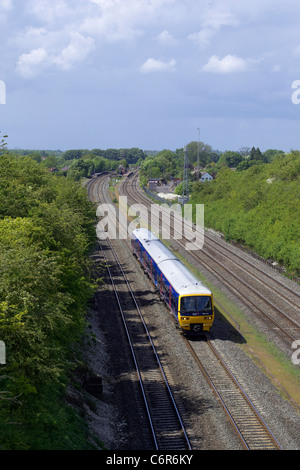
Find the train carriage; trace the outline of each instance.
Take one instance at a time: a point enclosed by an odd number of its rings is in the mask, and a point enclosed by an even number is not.
[[[180,260],[167,249],[163,243],[148,230],[144,228],[140,228],[133,231],[131,241],[133,252],[141,263],[153,282],[184,333],[197,334],[210,331],[214,320],[214,312],[213,297],[211,291],[200,282],[183,264]]]

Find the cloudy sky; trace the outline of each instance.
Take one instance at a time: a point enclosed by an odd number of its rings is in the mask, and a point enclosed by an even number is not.
[[[300,149],[300,105],[296,104],[300,97],[300,2],[295,0],[31,0],[0,0],[0,130],[8,136],[8,146],[35,149],[108,148],[137,147],[156,150],[181,148],[192,140],[200,140],[219,150],[237,150],[242,146],[289,150],[295,148]]]

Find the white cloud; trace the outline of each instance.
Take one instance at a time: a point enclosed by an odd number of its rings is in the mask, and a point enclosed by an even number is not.
[[[80,31],[96,37],[101,37],[108,42],[113,43],[124,40],[132,40],[138,37],[143,35],[143,31],[139,28],[136,28],[127,21],[114,15],[107,15],[99,17],[87,17],[82,23],[79,28]]]
[[[218,2],[211,7],[210,2],[208,6],[203,12],[201,16],[201,28],[199,32],[192,33],[187,37],[199,46],[204,48],[210,44],[212,39],[217,35],[221,28],[226,27],[237,27],[239,23],[237,16],[233,14],[230,10],[234,10],[234,8],[230,9],[224,0],[222,3]]]
[[[177,44],[177,40],[173,37],[173,35],[168,32],[170,31],[164,30],[156,37],[157,41],[163,46],[172,46]]]
[[[140,68],[140,71],[143,73],[161,72],[166,71],[173,71],[175,68],[176,64],[176,60],[172,58],[169,62],[165,62],[152,58],[148,58],[145,62]]]
[[[42,66],[48,62],[48,55],[45,49],[41,47],[42,48],[35,49],[28,53],[21,54],[17,63],[17,69],[21,76],[25,78],[30,78],[36,75]]]
[[[206,28],[211,28],[214,30],[218,30],[224,26],[236,26],[240,23],[237,18],[228,7],[224,1],[223,2],[215,5],[212,9],[208,9],[204,17],[203,23]]]
[[[11,9],[12,9],[13,5],[13,1],[11,0],[0,0],[0,7],[1,11],[2,9],[7,11]]]
[[[94,40],[89,37],[85,37],[77,32],[71,32],[71,38],[68,46],[63,49],[59,55],[53,58],[53,63],[59,65],[62,69],[67,70],[71,68],[75,63],[83,61],[87,57],[90,52],[94,47]]]
[[[220,74],[234,73],[241,72],[247,70],[249,62],[247,59],[240,58],[236,56],[230,54],[221,59],[220,59],[215,55],[212,56],[207,63],[203,68],[203,71],[208,72]]]
[[[13,4],[12,0],[0,0],[0,23],[5,23],[9,14],[9,13],[13,8]]]
[[[28,11],[31,14],[35,15],[38,20],[45,22],[49,24],[57,21],[57,19],[65,19],[69,17],[72,13],[76,7],[73,8],[69,6],[65,0],[31,0],[26,4]]]
[[[217,32],[211,29],[207,28],[206,29],[202,29],[200,32],[191,34],[187,38],[191,40],[197,45],[204,48],[210,44],[211,40],[215,35],[216,33]]]
[[[85,37],[77,32],[71,32],[70,37],[69,44],[58,53],[53,52],[49,54],[44,47],[37,48],[28,53],[21,54],[17,62],[17,70],[20,75],[25,78],[32,78],[39,74],[40,72],[45,70],[50,67],[57,66],[63,70],[68,70],[78,63],[83,61],[94,47],[94,40],[89,37]],[[40,31],[36,30],[37,36]]]

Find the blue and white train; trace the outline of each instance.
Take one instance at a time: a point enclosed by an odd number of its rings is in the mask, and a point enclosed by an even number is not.
[[[183,332],[189,334],[198,334],[209,332],[212,326],[214,319],[214,312],[213,297],[211,291],[202,284],[184,265],[176,256],[172,254],[160,240],[151,232],[144,228],[140,228],[133,231],[131,239],[132,250],[152,280],[159,292],[161,297],[165,302],[171,311]]]

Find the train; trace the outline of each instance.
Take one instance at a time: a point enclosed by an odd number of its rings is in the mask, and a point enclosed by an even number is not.
[[[165,302],[181,331],[187,335],[199,335],[208,333],[211,329],[214,321],[214,305],[212,292],[189,271],[186,267],[152,232],[145,228],[138,228],[132,231],[131,240],[131,245],[133,253],[137,258],[159,292],[161,299]]]

